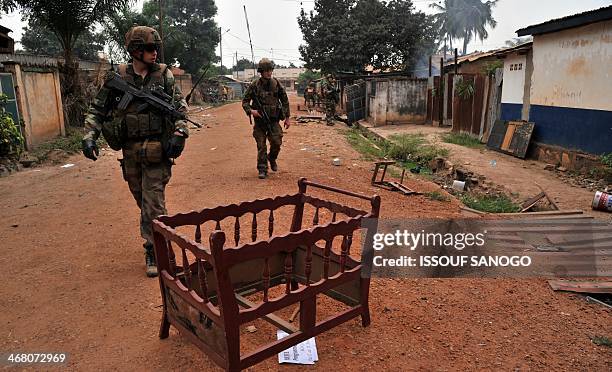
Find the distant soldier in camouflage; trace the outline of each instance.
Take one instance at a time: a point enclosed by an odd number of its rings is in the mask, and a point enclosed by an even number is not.
[[[262,75],[247,88],[242,101],[242,105],[247,115],[254,117],[253,136],[257,144],[257,167],[260,179],[267,178],[269,161],[271,171],[277,172],[277,159],[281,147],[283,134],[279,121],[284,120],[284,125],[287,130],[290,126],[290,114],[288,97],[285,90],[279,81],[271,76],[274,67],[273,62],[266,58],[262,58],[258,65],[258,72]],[[268,154],[266,139],[270,142],[270,151]]]
[[[314,108],[316,103],[317,98],[316,97],[317,93],[316,92],[316,85],[314,81],[310,81],[307,85],[305,90],[304,93],[305,104],[308,110],[310,110]]]
[[[326,121],[327,125],[334,125],[334,119],[336,116],[336,106],[339,102],[339,95],[338,91],[336,87],[336,81],[332,74],[328,74],[322,84],[321,90],[325,106]]]
[[[105,84],[100,90],[89,109],[85,122],[87,132],[82,141],[84,155],[95,161],[99,153],[96,141],[101,133],[113,150],[122,150],[123,157],[120,161],[124,178],[141,211],[140,226],[141,234],[144,239],[146,273],[150,278],[158,275],[153,249],[152,220],[158,216],[167,213],[165,205],[165,188],[171,176],[171,167],[175,158],[179,157],[183,150],[188,133],[187,122],[180,120],[175,122],[147,107],[138,99],[133,100],[125,110],[120,110],[116,107],[123,93],[109,88]],[[118,72],[124,80],[140,89],[147,90],[160,89],[173,98],[175,106],[181,111],[187,111],[187,104],[175,82],[173,75],[166,65],[156,63],[157,55],[161,42],[159,35],[153,28],[142,26],[135,26],[126,35],[126,47],[132,58],[128,64],[123,64],[118,67]]]

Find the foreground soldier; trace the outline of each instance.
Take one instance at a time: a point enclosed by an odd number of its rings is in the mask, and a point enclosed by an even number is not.
[[[150,278],[158,275],[153,249],[152,220],[158,216],[166,213],[165,202],[165,188],[171,176],[172,159],[177,158],[182,153],[188,133],[187,122],[180,120],[173,122],[136,99],[129,104],[125,110],[120,110],[116,107],[123,93],[109,88],[105,85],[101,88],[89,109],[85,122],[86,134],[83,139],[83,153],[88,158],[96,160],[99,152],[96,142],[101,132],[113,150],[122,150],[124,158],[120,160],[124,178],[141,211],[140,226],[141,234],[144,239],[146,273]],[[180,92],[174,83],[174,77],[165,64],[156,64],[157,54],[161,41],[157,31],[149,27],[135,26],[126,35],[126,47],[132,58],[131,63],[119,65],[119,73],[124,80],[142,90],[161,90],[173,98],[175,104],[181,112],[187,109],[187,105]]]
[[[328,74],[322,84],[321,88],[324,99],[326,118],[326,125],[334,125],[334,119],[336,115],[335,109],[337,104],[339,101],[339,96],[338,92],[336,88],[336,81],[332,74]]]
[[[271,171],[277,171],[277,158],[281,147],[283,134],[279,121],[284,119],[284,125],[287,130],[290,125],[290,114],[288,98],[286,92],[279,81],[272,77],[273,62],[266,58],[262,58],[258,65],[258,72],[262,75],[252,83],[245,92],[242,104],[246,114],[255,118],[255,123],[253,127],[253,135],[257,144],[257,167],[260,179],[267,178],[269,160]],[[270,142],[270,151],[268,155],[266,139]]]

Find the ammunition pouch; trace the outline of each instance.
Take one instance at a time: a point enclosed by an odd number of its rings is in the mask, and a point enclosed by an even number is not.
[[[137,162],[148,164],[158,164],[162,162],[163,158],[163,149],[161,141],[151,140],[146,140],[143,142],[137,141],[129,144],[129,150],[134,156]]]
[[[121,149],[123,144],[125,141],[125,137],[122,124],[122,120],[119,118],[115,118],[112,120],[103,122],[101,126],[101,131],[104,138],[108,144],[112,149],[116,151]]]
[[[152,112],[145,113],[130,113],[126,114],[124,120],[126,131],[126,137],[128,140],[148,138],[149,137],[161,135],[163,130],[163,119],[158,115]]]

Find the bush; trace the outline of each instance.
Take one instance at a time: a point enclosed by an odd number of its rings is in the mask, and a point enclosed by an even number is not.
[[[0,94],[0,156],[13,155],[19,155],[23,149],[24,141],[18,126],[14,122],[12,116],[6,112],[4,107],[8,98],[5,94],[1,93]]]
[[[448,150],[431,145],[428,143],[422,134],[406,134],[402,135],[395,135],[390,137],[390,142],[385,154],[388,157],[400,161],[411,161],[415,163],[427,166],[430,161],[438,157],[443,157],[448,156]]]

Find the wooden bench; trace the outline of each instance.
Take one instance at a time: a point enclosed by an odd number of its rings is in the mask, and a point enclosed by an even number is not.
[[[379,217],[380,196],[370,197],[300,179],[298,193],[168,216],[161,216],[153,222],[156,257],[160,273],[159,280],[163,306],[163,313],[159,337],[168,338],[170,325],[174,326],[219,365],[227,370],[236,371],[246,368],[355,317],[361,317],[363,327],[370,324],[368,301],[370,280],[361,261],[349,256],[356,230],[365,229],[365,241],[371,241],[377,225],[362,226],[363,219]],[[289,333],[287,337],[264,345],[249,353],[240,354],[240,325],[262,319]],[[369,201],[369,212],[307,194],[307,186]],[[347,305],[348,309],[317,322],[317,295],[326,295]],[[284,206],[291,206],[293,215],[289,231],[276,233],[274,211]],[[299,304],[299,328],[272,313]],[[241,243],[240,217],[251,219],[249,242]],[[312,225],[303,229],[304,206],[315,209]],[[215,224],[206,242],[202,242],[202,226],[206,223]],[[234,245],[230,244],[223,228],[229,223],[232,227]],[[265,238],[258,238],[262,216],[267,226]],[[261,295],[261,301],[251,301],[245,297],[256,292]],[[194,229],[193,240],[181,233],[187,227]],[[282,287],[282,293],[275,297],[269,292]],[[321,222],[324,211],[330,217],[326,223]],[[333,251],[334,239],[340,248]]]

